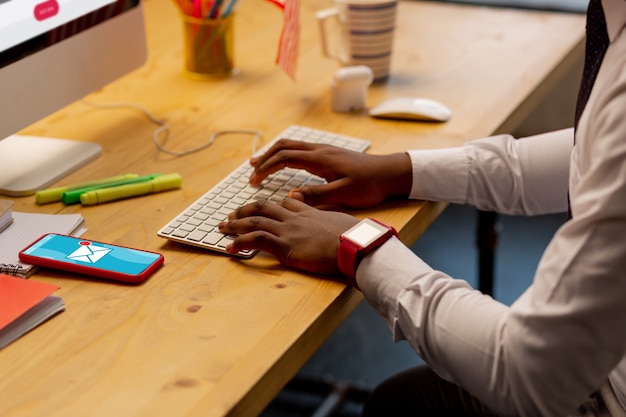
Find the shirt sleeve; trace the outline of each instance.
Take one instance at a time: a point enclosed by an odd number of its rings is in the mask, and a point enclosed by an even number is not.
[[[567,211],[567,192],[570,156],[573,144],[573,129],[566,129],[549,133],[521,139],[516,139],[509,135],[502,135],[476,140],[457,148],[433,150],[416,150],[408,152],[412,162],[413,172],[413,183],[410,198],[472,205],[483,210],[493,211],[505,214],[535,215],[562,212]]]
[[[468,283],[431,268],[397,239],[393,238],[363,259],[357,270],[357,281],[366,299],[388,324],[395,340],[407,340],[418,354],[443,378],[458,384],[502,415],[531,416],[564,416],[571,412],[611,374],[623,377],[625,370],[618,368],[626,350],[626,333],[622,330],[626,316],[626,246],[622,243],[626,232],[626,146],[620,132],[626,132],[626,121],[619,109],[626,108],[626,96],[621,100],[602,107],[606,126],[598,126],[595,132],[602,140],[585,140],[589,162],[572,194],[575,217],[558,230],[539,263],[532,285],[514,304],[508,307],[472,288]]]

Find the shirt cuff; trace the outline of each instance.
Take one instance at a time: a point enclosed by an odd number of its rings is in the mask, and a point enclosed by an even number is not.
[[[415,150],[407,151],[412,163],[412,187],[409,198],[433,201],[444,201],[452,203],[465,203],[467,196],[469,171],[470,167],[467,152],[463,147],[428,150]]]
[[[433,269],[423,261],[408,248],[397,237],[392,237],[376,250],[364,257],[357,268],[356,279],[360,289],[369,303],[381,314],[388,324],[392,325],[396,317],[397,301],[399,296],[415,279],[433,271]]]

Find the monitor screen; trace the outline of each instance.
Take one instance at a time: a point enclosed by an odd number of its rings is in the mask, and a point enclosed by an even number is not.
[[[17,196],[30,194],[51,184],[99,155],[101,145],[86,141],[68,141],[61,138],[42,138],[13,135],[36,121],[100,88],[143,64],[146,58],[145,30],[140,0],[0,0],[0,112],[0,149],[0,194]],[[24,167],[32,162],[33,167]]]

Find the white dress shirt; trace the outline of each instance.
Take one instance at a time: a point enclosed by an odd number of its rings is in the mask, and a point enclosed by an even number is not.
[[[441,376],[460,385],[500,414],[532,417],[568,415],[608,378],[622,406],[626,403],[626,0],[602,0],[610,41],[602,66],[576,132],[576,144],[573,148],[573,128],[519,140],[503,135],[478,140],[458,148],[408,152],[414,165],[411,198],[461,203],[503,213],[533,215],[567,211],[568,189],[573,217],[557,231],[539,263],[532,285],[509,307],[471,288],[466,282],[432,269],[394,237],[362,261],[357,269],[357,281],[367,300],[389,324],[395,340],[406,339],[423,359]]]

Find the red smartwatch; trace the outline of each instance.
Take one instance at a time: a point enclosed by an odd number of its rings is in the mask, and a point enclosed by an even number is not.
[[[356,288],[358,288],[356,281],[356,269],[361,259],[369,253],[380,246],[393,236],[398,236],[397,232],[394,228],[384,224],[374,219],[366,218],[341,235],[338,253],[338,262],[340,271],[347,277],[348,282]]]

